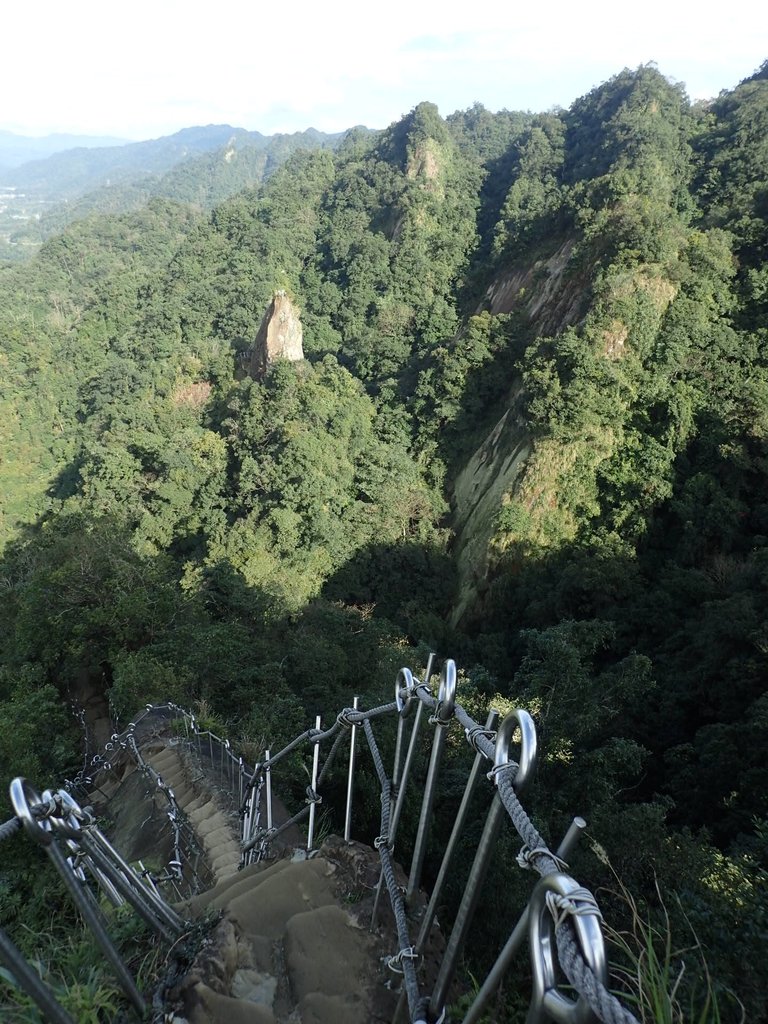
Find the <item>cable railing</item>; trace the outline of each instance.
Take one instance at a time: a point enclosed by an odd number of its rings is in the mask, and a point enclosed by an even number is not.
[[[350,838],[356,729],[362,727],[380,785],[382,805],[380,832],[374,843],[381,860],[381,875],[374,905],[372,927],[376,921],[381,894],[387,891],[396,923],[399,947],[389,962],[403,974],[403,990],[396,1021],[407,1011],[410,1024],[426,1024],[444,1019],[448,995],[468,934],[503,820],[508,817],[523,842],[517,863],[541,875],[529,902],[463,1020],[463,1024],[476,1024],[525,940],[529,939],[534,989],[527,1024],[549,1021],[583,1024],[596,1018],[611,1024],[637,1024],[636,1018],[609,992],[600,910],[593,895],[567,874],[567,861],[586,825],[576,816],[556,852],[551,851],[518,799],[533,775],[537,752],[536,729],[530,714],[520,708],[509,713],[497,729],[498,713],[492,711],[482,726],[456,701],[456,667],[452,659],[444,662],[436,697],[429,686],[436,660],[431,655],[422,681],[415,680],[409,668],[401,669],[395,684],[394,702],[363,711],[356,705],[343,709],[325,731],[320,720],[273,755],[267,749],[248,779],[241,809],[243,865],[268,854],[270,844],[290,826],[308,820],[307,851],[313,848],[313,822],[321,788],[347,730],[351,731],[344,839]],[[451,722],[457,720],[476,755],[417,938],[409,938],[408,907],[420,886],[441,761]],[[495,791],[434,985],[429,995],[421,990],[416,964],[423,953],[483,768]],[[425,710],[434,729],[406,892],[402,892],[394,880],[393,855],[396,835],[414,762]],[[304,808],[277,826],[271,811],[274,768],[289,755],[307,745],[313,748],[312,771]],[[398,718],[392,774],[387,773],[371,724],[382,717]],[[519,730],[521,737],[518,762],[509,757],[513,735]],[[559,981],[563,971],[576,995],[563,992]],[[331,747],[321,769],[320,747],[331,740]],[[263,795],[266,803],[266,823],[261,823]]]
[[[80,806],[67,790],[38,792],[26,779],[16,777],[11,784],[10,794],[15,816],[0,826],[0,842],[20,829],[48,855],[67,892],[96,941],[128,1001],[140,1017],[146,1015],[147,1003],[109,933],[109,923],[89,880],[114,904],[128,903],[147,925],[170,944],[185,930],[185,922],[164,900],[151,880],[138,874],[115,849],[97,826],[94,817]],[[52,1024],[77,1024],[60,1004],[52,990],[26,960],[10,937],[0,928],[0,959],[10,971],[19,986],[35,1003]]]
[[[526,711],[516,708],[501,721],[493,709],[482,726],[456,700],[457,671],[453,660],[443,662],[436,694],[430,686],[436,662],[432,654],[421,681],[406,667],[397,674],[393,702],[361,710],[358,697],[323,730],[321,719],[273,754],[268,747],[253,768],[233,752],[228,741],[199,726],[194,715],[172,704],[148,706],[123,733],[114,735],[104,756],[94,758],[63,791],[39,795],[22,780],[15,780],[11,792],[18,823],[46,849],[70,888],[83,889],[82,868],[86,868],[108,897],[125,899],[167,939],[184,924],[159,895],[156,879],[133,870],[107,842],[88,813],[70,795],[98,787],[121,759],[129,756],[172,805],[176,799],[142,754],[142,731],[150,724],[149,715],[178,723],[171,743],[194,754],[193,765],[227,797],[240,815],[242,867],[269,856],[277,839],[294,826],[306,822],[306,851],[311,856],[315,846],[316,812],[324,785],[342,750],[348,751],[344,838],[351,840],[355,773],[362,762],[356,750],[359,732],[364,736],[381,795],[381,813],[375,845],[382,867],[373,905],[371,928],[376,928],[382,898],[388,897],[394,919],[397,946],[387,964],[402,977],[401,997],[393,1021],[432,1024],[445,1020],[448,997],[471,926],[503,822],[508,818],[522,842],[517,864],[541,875],[515,927],[461,1022],[477,1024],[527,937],[530,950],[533,990],[526,1024],[587,1024],[596,1018],[609,1024],[637,1024],[636,1019],[609,991],[600,911],[594,896],[569,874],[567,861],[586,825],[576,816],[556,851],[552,852],[520,802],[537,764],[537,740],[534,722]],[[425,912],[415,923],[411,912],[421,882],[442,761],[449,731],[457,721],[474,758]],[[427,987],[420,966],[456,853],[484,775],[492,787],[492,798],[435,979]],[[274,811],[274,771],[301,750],[312,753],[304,806],[278,823]],[[396,884],[394,849],[407,792],[417,785],[423,792],[405,889]],[[389,773],[373,727],[388,721],[396,725],[393,762]],[[180,819],[176,820],[174,855],[176,878],[184,856]],[[430,750],[424,779],[417,778],[417,752],[425,743]],[[116,963],[110,959],[131,1003],[140,1006]],[[10,964],[5,952],[6,937],[0,935],[0,957]],[[517,761],[510,754],[517,733],[520,737]],[[55,1024],[68,1024],[65,1017],[51,1017]],[[69,859],[58,849],[68,843]],[[10,821],[2,829],[16,830]]]

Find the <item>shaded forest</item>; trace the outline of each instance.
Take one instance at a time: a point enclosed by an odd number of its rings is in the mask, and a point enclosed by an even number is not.
[[[678,994],[688,1020],[764,1021],[768,970],[768,332],[768,63],[732,91],[699,105],[651,65],[623,71],[564,110],[540,114],[471,108],[444,118],[427,102],[381,133],[351,130],[336,148],[294,152],[260,188],[243,190],[205,214],[199,206],[156,197],[134,212],[79,220],[45,243],[31,263],[0,269],[0,776],[26,775],[46,786],[78,770],[83,740],[70,708],[100,701],[122,722],[148,701],[201,702],[236,736],[295,735],[314,714],[388,694],[401,663],[419,667],[432,649],[462,666],[459,700],[473,707],[520,705],[535,714],[544,755],[530,806],[545,835],[557,838],[574,812],[587,817],[594,846],[579,853],[578,877],[600,889],[609,920],[626,927],[629,909],[616,890],[614,870],[652,924],[667,928],[685,966]],[[279,288],[302,310],[305,360],[276,362],[262,379],[245,369],[264,311]],[[24,889],[41,874],[19,845],[0,869],[0,921],[9,926],[51,917],[45,894]],[[491,925],[466,970],[480,971],[505,934],[498,906],[525,900],[511,835],[493,867],[494,899],[480,911]],[[441,826],[450,829],[454,796],[448,764]],[[523,1020],[511,985],[504,1020]],[[719,1017],[705,1006],[708,985],[716,991]]]

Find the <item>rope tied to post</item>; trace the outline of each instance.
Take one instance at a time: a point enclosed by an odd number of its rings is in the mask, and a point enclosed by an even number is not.
[[[401,949],[396,955],[385,958],[387,966],[392,971],[397,974],[403,974],[403,969],[402,965],[404,960],[409,960],[416,964],[422,959],[420,954],[413,945]]]
[[[339,725],[345,728],[350,729],[353,725],[358,724],[350,718],[354,714],[359,717],[360,713],[351,708],[348,707],[343,709],[337,716],[336,720]]]
[[[491,757],[480,741],[485,740],[493,744],[497,735],[495,730],[486,729],[478,725],[471,728],[465,728],[465,734],[467,741],[472,748],[488,760],[490,761]]]
[[[438,701],[435,710],[435,714],[429,717],[428,722],[431,725],[442,728],[447,728],[451,723],[451,717],[443,718],[440,717],[444,705],[442,701]]]
[[[518,864],[522,869],[529,870],[538,870],[535,858],[546,857],[555,862],[559,871],[568,871],[569,865],[562,858],[558,857],[546,846],[542,845],[531,848],[526,844],[524,844],[517,855],[516,860]]]
[[[595,916],[601,923],[603,918],[594,896],[590,890],[582,887],[573,891],[566,896],[553,891],[547,892],[545,898],[547,907],[554,918],[556,933],[569,916]],[[554,859],[554,854],[547,854]]]
[[[305,789],[306,801],[307,804],[322,804],[322,797],[309,785]]]
[[[604,1024],[639,1024],[638,1019],[622,1005],[618,998],[610,993],[587,963],[579,951],[578,944],[571,928],[555,926],[555,935],[558,960],[568,980],[576,992],[584,998],[591,1009]]]
[[[510,761],[500,764],[496,764],[486,775],[487,779],[495,785],[498,786],[499,778],[500,774],[508,769],[514,769],[514,774],[510,775],[510,782],[514,782],[519,766],[515,761]]]

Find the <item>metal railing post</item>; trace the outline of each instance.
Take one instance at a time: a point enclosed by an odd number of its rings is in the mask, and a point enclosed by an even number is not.
[[[498,788],[497,774],[493,774],[497,782],[493,798],[456,917],[430,1000],[429,1011],[436,1017],[441,1013],[477,904],[490,862],[491,854],[506,812]],[[505,718],[496,735],[494,773],[514,765],[509,758],[509,745],[515,730],[519,725],[522,735],[520,762],[513,784],[516,790],[522,791],[530,780],[534,770],[536,759],[536,740],[535,729],[529,715],[523,711],[515,710]]]
[[[266,800],[267,822],[267,833],[271,832],[273,827],[272,796],[271,771],[270,760],[270,749],[265,749],[265,762],[264,767],[266,782]]]
[[[419,887],[430,826],[441,757],[445,744],[448,726],[453,715],[456,689],[456,667],[453,659],[448,659],[442,669],[436,711],[433,718],[435,730],[421,811],[414,848],[406,894],[406,901],[410,901]]]
[[[352,805],[353,797],[353,783],[355,762],[356,744],[356,725],[352,724],[351,729],[350,750],[348,774],[344,837],[345,841],[350,841],[351,833]],[[359,701],[359,697],[354,695],[353,702],[353,709],[358,711]]]
[[[313,766],[312,770],[309,818],[308,831],[307,852],[311,851],[313,845],[316,803],[316,791],[319,768],[320,745],[319,741],[315,741],[313,755]],[[321,717],[318,715],[315,720],[315,730],[321,731]]]
[[[58,1002],[49,988],[41,979],[37,972],[31,968],[24,957],[4,931],[0,928],[0,962],[4,963],[11,972],[19,986],[37,1005],[44,1015],[49,1024],[76,1024],[71,1017]]]
[[[146,1012],[146,1005],[131,975],[108,934],[105,920],[93,894],[79,881],[56,843],[52,842],[47,848],[48,853],[85,922],[93,934],[105,957],[112,966],[120,986],[137,1011],[142,1015]]]
[[[464,1019],[462,1024],[477,1024],[485,1008],[507,972],[515,955],[527,937],[530,913],[530,907],[527,905],[514,928],[500,954],[486,978]],[[558,858],[565,861],[575,847],[586,826],[585,820],[580,817],[575,817],[556,852]]]
[[[406,791],[416,747],[424,705],[419,699],[402,773],[400,780],[394,809],[391,815],[388,842],[389,850],[394,850],[397,828],[405,797]],[[370,930],[375,929],[384,880],[384,874],[382,869],[378,883],[371,916]],[[420,685],[427,687],[431,676],[435,658],[434,654],[430,653],[423,681]],[[403,718],[407,714],[404,707],[400,712]]]
[[[474,789],[480,777],[485,758],[479,749],[468,778],[462,799],[444,855],[421,926],[416,945],[416,952],[422,952],[436,914],[438,904],[451,862],[468,814]],[[498,724],[499,712],[493,709],[489,712],[484,728],[486,732],[493,732]]]

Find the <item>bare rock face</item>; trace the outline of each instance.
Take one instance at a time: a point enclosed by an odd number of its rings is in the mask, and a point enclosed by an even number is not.
[[[252,352],[249,369],[249,375],[257,379],[264,376],[271,364],[277,359],[286,359],[292,361],[302,360],[304,356],[302,342],[303,333],[298,310],[283,289],[275,292],[272,301],[266,311],[259,329]]]

